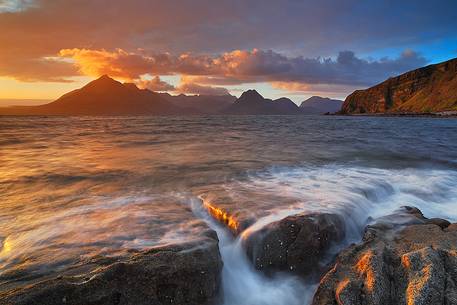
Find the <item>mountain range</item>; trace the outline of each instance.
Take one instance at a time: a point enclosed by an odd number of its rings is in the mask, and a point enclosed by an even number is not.
[[[174,96],[167,93],[158,93],[145,89],[139,89],[134,83],[121,83],[105,75],[78,89],[74,90],[47,104],[35,106],[16,106],[0,108],[0,115],[77,115],[114,116],[123,115],[127,116],[136,115],[204,115],[218,114],[233,115],[293,115],[322,113],[336,111],[333,106],[334,100],[315,97],[305,101],[300,108],[288,98],[280,98],[275,100],[267,99],[254,90],[249,90],[243,93],[238,100],[235,96],[229,95],[216,96],[208,95],[199,95],[189,96],[182,94]],[[328,103],[332,108],[326,107]]]
[[[231,95],[214,96],[208,95],[200,95],[188,96],[183,94],[175,96],[165,93],[160,93],[138,88],[134,83],[121,83],[105,75],[89,83],[83,87],[65,94],[58,99],[50,103],[36,106],[14,106],[0,108],[0,115],[210,115],[214,114],[235,115],[290,115],[336,113],[342,114],[385,113],[391,114],[400,113],[418,113],[457,112],[457,58],[451,60],[417,69],[389,79],[379,84],[364,90],[356,90],[345,99],[344,103],[339,100],[314,96],[304,101],[298,106],[288,98],[280,98],[275,100],[267,99],[254,90],[245,91],[238,99]]]

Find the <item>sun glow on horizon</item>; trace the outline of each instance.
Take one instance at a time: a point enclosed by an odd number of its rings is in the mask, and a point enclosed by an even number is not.
[[[5,77],[0,77],[0,99],[32,99],[36,100],[40,99],[47,100],[53,100],[68,92],[83,86],[93,78],[82,76],[72,78],[73,82],[62,83],[52,82],[25,82]],[[0,105],[1,107],[1,100]]]

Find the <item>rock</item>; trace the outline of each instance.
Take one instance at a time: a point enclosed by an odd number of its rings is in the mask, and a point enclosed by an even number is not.
[[[368,226],[361,244],[351,246],[340,253],[333,268],[321,279],[313,301],[313,305],[336,304],[341,305],[364,304],[369,305],[380,304],[409,304],[414,305],[437,304],[457,304],[457,225],[442,226],[447,222],[443,220],[427,220],[416,208],[403,208],[391,217],[396,220],[390,225],[386,225],[386,220],[390,217],[384,217],[381,223]],[[400,223],[396,222],[400,215],[407,219],[416,220]]]
[[[279,221],[270,224],[257,231],[253,232],[245,238],[244,243],[248,256],[252,261],[258,270],[262,270],[268,273],[279,271],[288,271],[303,276],[309,276],[322,271],[319,262],[328,254],[332,245],[343,240],[345,236],[345,225],[341,216],[335,214],[319,213],[312,214],[299,214],[287,217]]]
[[[451,223],[448,221],[443,219],[437,218],[427,219],[427,223],[434,224],[438,225],[439,226],[443,229],[448,228]]]
[[[218,247],[218,242],[216,234],[207,234],[207,237],[200,240],[183,244],[159,247],[135,254],[127,260],[119,261],[93,271],[89,274],[78,276],[65,276],[45,281],[26,287],[20,288],[0,294],[0,304],[31,305],[93,305],[110,305],[189,304],[193,305],[212,304],[218,296],[222,263]]]
[[[457,59],[453,59],[448,61],[433,65],[426,66],[389,79],[373,87],[363,90],[357,90],[347,97],[342,107],[341,112],[346,114],[375,113],[420,113],[441,112],[457,110]]]

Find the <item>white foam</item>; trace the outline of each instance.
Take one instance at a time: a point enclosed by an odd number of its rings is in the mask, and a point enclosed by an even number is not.
[[[198,201],[192,201],[193,211],[200,217],[206,220],[209,225],[216,231],[219,238],[219,247],[222,258],[224,264],[222,274],[222,305],[300,305],[309,304],[316,288],[316,284],[307,284],[295,277],[291,275],[282,274],[272,278],[267,277],[256,270],[249,261],[242,247],[240,239],[234,239],[231,233],[208,216],[202,209]]]
[[[253,197],[261,193],[275,194],[292,199],[293,205],[283,205],[277,202],[259,202],[259,207],[268,211],[267,216],[262,217],[242,234],[242,236],[259,229],[269,223],[299,212],[336,212],[344,215],[349,233],[346,242],[358,240],[369,216],[375,218],[389,214],[400,207],[406,205],[415,206],[422,210],[426,217],[438,217],[447,219],[453,222],[457,221],[457,172],[440,169],[383,169],[332,165],[318,168],[309,167],[275,170],[251,177],[248,181],[234,182],[226,187],[232,193],[232,197],[242,200],[243,196]],[[294,277],[286,275],[269,279],[254,269],[248,260],[239,239],[234,240],[226,230],[209,218],[205,219],[217,231],[220,241],[220,250],[224,263],[222,283],[224,292],[222,305],[287,305],[310,304],[317,284],[304,284]]]

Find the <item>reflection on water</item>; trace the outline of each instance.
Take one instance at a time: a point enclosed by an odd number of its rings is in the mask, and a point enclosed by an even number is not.
[[[351,216],[354,233],[368,215],[378,216],[401,204],[417,205],[429,216],[441,216],[457,221],[457,121],[417,118],[368,118],[273,116],[256,117],[213,117],[68,118],[24,117],[1,117],[0,123],[0,290],[15,283],[55,273],[99,256],[117,256],[162,243],[182,241],[194,237],[201,228],[202,221],[193,214],[189,201],[200,196],[229,212],[257,223],[250,230],[295,211],[336,210]]]

